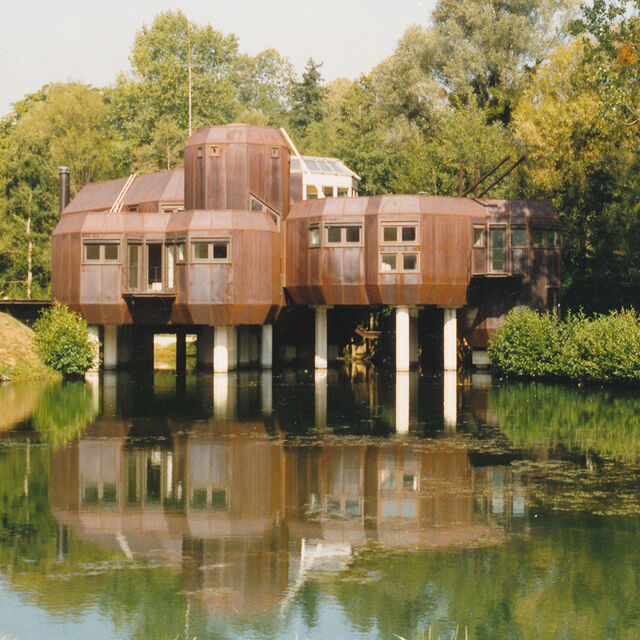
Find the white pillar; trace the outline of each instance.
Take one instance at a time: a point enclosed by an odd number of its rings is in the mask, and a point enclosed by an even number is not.
[[[317,306],[315,309],[315,369],[326,370],[328,365],[327,356],[327,306]]]
[[[213,361],[214,373],[224,373],[228,372],[230,368],[231,330],[231,326],[215,326],[214,330],[213,353],[214,351]]]
[[[408,433],[409,429],[410,409],[410,375],[409,371],[398,371],[396,373],[396,433]]]
[[[444,347],[444,371],[457,371],[457,317],[455,308],[444,308],[444,329],[443,333]]]
[[[314,387],[315,403],[315,427],[318,429],[324,429],[327,425],[327,371],[325,367],[324,369],[315,370],[315,383]]]
[[[118,361],[117,358],[118,351],[117,346],[117,325],[104,325],[104,345],[103,349],[104,363],[104,369],[109,370],[117,368]]]
[[[410,335],[409,308],[406,306],[398,306],[396,309],[396,371],[410,371]]]
[[[445,371],[443,379],[443,398],[444,420],[444,426],[446,431],[455,431],[457,423],[457,371]]]
[[[271,369],[273,362],[273,325],[267,324],[262,326],[261,346],[260,359],[261,367],[264,369]]]

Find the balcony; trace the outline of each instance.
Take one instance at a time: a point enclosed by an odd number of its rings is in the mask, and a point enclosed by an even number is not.
[[[143,270],[136,265],[132,268],[123,266],[122,275],[122,294],[123,298],[133,298],[168,299],[172,300],[176,297],[174,277],[174,272],[163,274],[162,268],[158,266],[149,266]]]

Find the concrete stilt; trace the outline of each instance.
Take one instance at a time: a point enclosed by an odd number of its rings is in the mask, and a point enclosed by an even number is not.
[[[408,306],[398,306],[396,309],[396,371],[410,371],[410,333],[409,310]]]
[[[117,368],[118,361],[117,357],[118,353],[117,342],[117,325],[105,325],[103,337],[104,339],[103,353],[104,365],[104,370],[112,370]]]
[[[396,433],[408,433],[409,429],[410,411],[410,371],[396,371]]]
[[[457,371],[457,317],[455,308],[444,308],[444,329],[443,333],[444,347],[444,371]]]
[[[317,369],[315,372],[314,388],[315,402],[315,425],[317,429],[324,429],[327,425],[327,371],[325,367],[324,369]]]
[[[214,329],[214,342],[213,349],[214,353],[213,362],[214,373],[225,373],[236,368],[237,354],[236,344],[237,332],[235,326],[216,326]]]
[[[327,340],[327,306],[317,306],[315,309],[315,369],[322,370],[326,370],[328,365]]]
[[[239,326],[237,329],[238,355],[238,366],[242,367],[250,365],[250,327],[246,326]]]
[[[273,364],[273,325],[267,324],[262,326],[260,361],[261,367],[264,369],[271,369]]]
[[[419,365],[419,353],[418,310],[414,308],[410,310],[410,365]]]
[[[457,423],[457,371],[445,371],[443,379],[443,399],[444,421],[444,426],[446,431],[455,431]]]

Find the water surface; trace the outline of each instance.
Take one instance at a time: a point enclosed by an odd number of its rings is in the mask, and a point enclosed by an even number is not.
[[[414,374],[402,378],[383,373],[330,371],[327,377],[294,371],[271,374],[195,375],[179,381],[169,372],[146,377],[106,376],[91,384],[0,386],[0,634],[18,640],[35,638],[202,639],[206,638],[377,639],[432,637],[487,639],[519,638],[636,638],[639,630],[640,439],[637,432],[639,401],[634,392],[529,384],[492,384],[482,377],[458,382]]]

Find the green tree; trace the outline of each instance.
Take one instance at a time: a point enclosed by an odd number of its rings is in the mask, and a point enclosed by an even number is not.
[[[316,63],[311,57],[307,63],[301,81],[295,84],[292,93],[292,106],[290,116],[290,122],[293,133],[301,139],[305,137],[308,127],[313,123],[321,122],[324,116],[323,103],[325,92],[320,71],[321,63]]]

